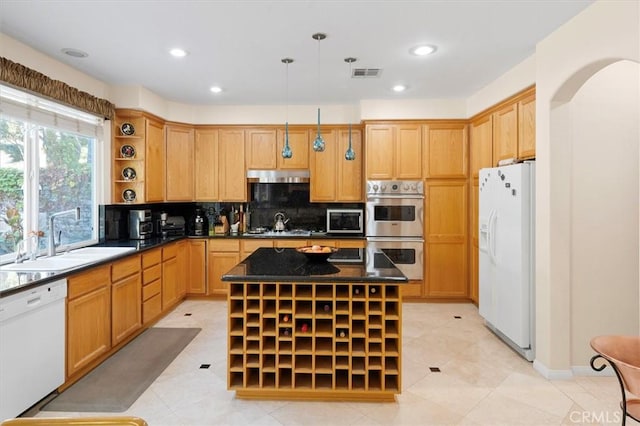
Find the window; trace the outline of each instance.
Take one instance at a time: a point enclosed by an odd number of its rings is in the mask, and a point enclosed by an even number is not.
[[[49,236],[49,220],[52,214],[80,208],[80,219],[70,212],[55,218],[54,231],[54,240],[59,250],[92,244],[98,241],[97,193],[102,184],[99,170],[98,145],[102,143],[103,119],[5,86],[0,85],[0,263],[12,259],[18,245],[22,241],[27,252],[45,253]]]

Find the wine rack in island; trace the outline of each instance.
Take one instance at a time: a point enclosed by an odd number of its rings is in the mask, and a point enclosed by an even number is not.
[[[401,389],[401,301],[399,284],[360,283],[242,283],[232,282],[229,289],[228,304],[228,388],[241,398],[353,400],[393,401]]]

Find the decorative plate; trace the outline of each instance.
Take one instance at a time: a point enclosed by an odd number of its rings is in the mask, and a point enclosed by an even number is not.
[[[135,180],[136,178],[136,170],[131,167],[125,167],[122,171],[122,175],[125,180]]]
[[[131,158],[135,157],[135,149],[133,146],[129,145],[123,145],[120,150],[122,158]]]
[[[124,190],[122,195],[125,202],[134,202],[136,199],[136,194],[134,190],[130,189],[125,189],[127,190]]]
[[[130,123],[129,122],[125,122],[124,124],[123,122],[120,128],[120,129],[123,135],[130,136],[134,135],[135,131],[135,130],[134,126]]]

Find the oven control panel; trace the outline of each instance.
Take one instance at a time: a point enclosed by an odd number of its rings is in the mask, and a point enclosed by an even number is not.
[[[396,195],[424,195],[424,183],[420,180],[401,181],[391,180],[382,180],[380,181],[367,181],[367,196]]]

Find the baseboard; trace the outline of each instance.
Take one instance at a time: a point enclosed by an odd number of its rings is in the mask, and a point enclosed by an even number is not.
[[[545,378],[551,380],[565,380],[569,379],[573,377],[573,372],[571,369],[563,370],[554,370],[550,369],[543,364],[536,358],[533,362],[533,368],[540,374]]]
[[[604,369],[600,371],[595,370],[589,366],[573,366],[571,369],[575,377],[576,376],[614,376],[615,374],[613,370],[608,363],[604,363],[609,367]]]

